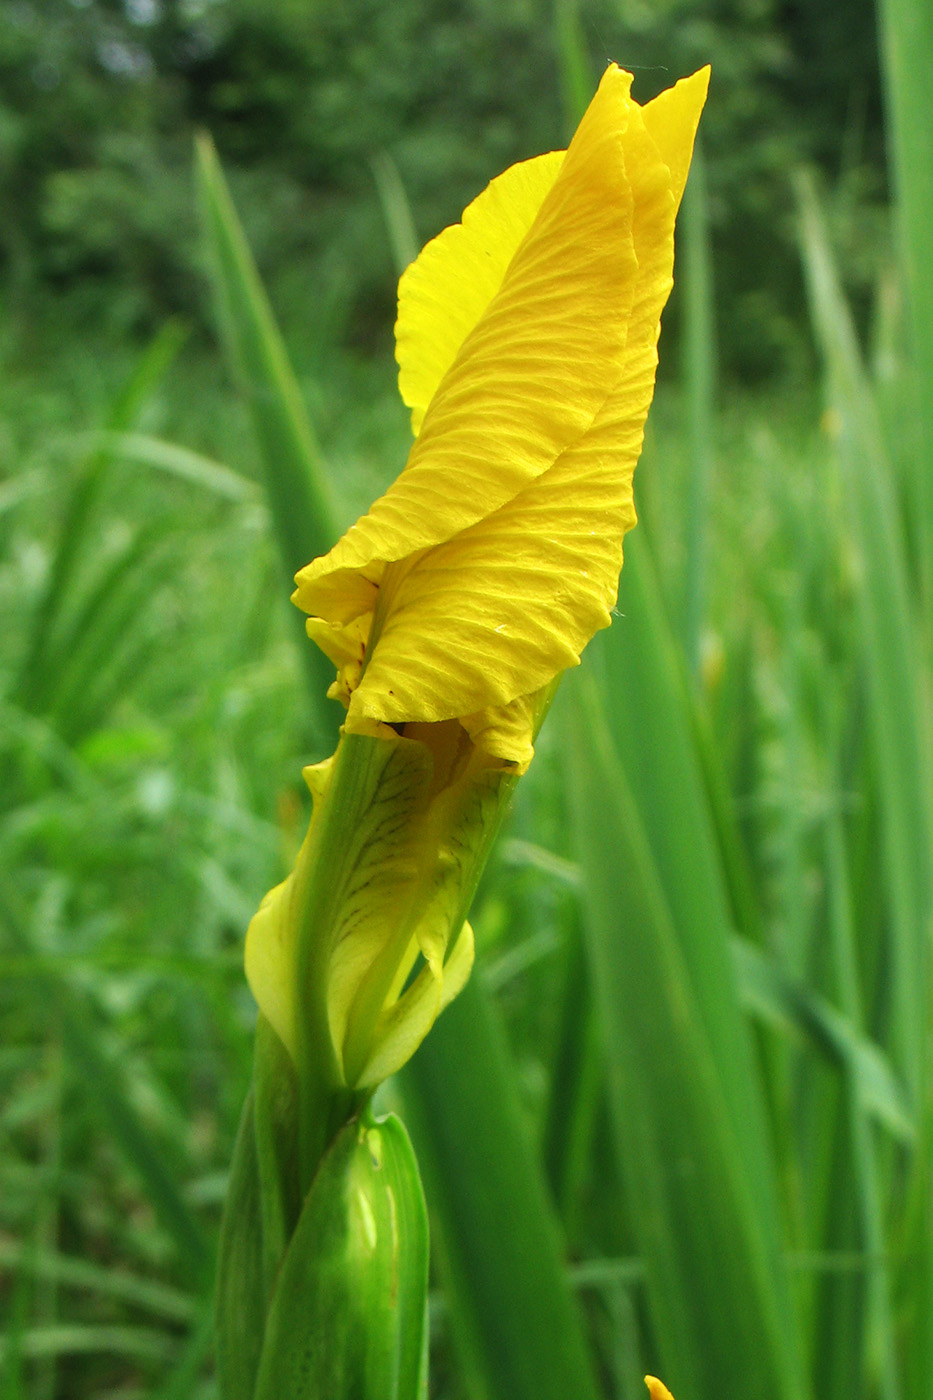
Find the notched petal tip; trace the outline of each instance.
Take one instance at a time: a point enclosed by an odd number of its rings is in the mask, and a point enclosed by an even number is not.
[[[670,169],[675,206],[679,206],[689,170],[699,120],[707,97],[711,70],[707,65],[690,76],[680,80],[642,108],[642,116],[644,123],[662,158]]]

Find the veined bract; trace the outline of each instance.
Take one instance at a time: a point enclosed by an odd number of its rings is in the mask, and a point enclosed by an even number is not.
[[[316,1076],[337,1091],[363,1092],[403,1064],[470,972],[473,946],[466,910],[513,785],[532,758],[534,737],[559,675],[574,664],[615,603],[624,534],[635,522],[631,483],[654,385],[660,317],[672,284],[674,224],[709,78],[706,68],[641,108],[630,96],[631,75],[611,65],[568,148],[514,165],[490,184],[454,224],[430,243],[401,278],[396,332],[401,394],[411,411],[416,440],[401,476],[331,551],[299,571],[294,601],[309,614],[308,632],[339,670],[332,691],[348,708],[335,758],[308,773],[316,808],[295,871],[267,897],[248,930],[246,964],[254,996],[305,1077]]]

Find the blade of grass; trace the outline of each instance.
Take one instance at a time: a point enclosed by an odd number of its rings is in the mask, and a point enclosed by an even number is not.
[[[933,142],[933,110],[929,98],[929,75],[933,57],[933,9],[923,0],[882,0],[879,11],[884,71],[901,260],[907,286],[914,355],[914,407],[920,445],[914,474],[915,492],[922,514],[920,538],[924,546],[921,571],[925,586],[927,655],[933,641],[933,418]],[[914,1192],[917,1203],[909,1249],[918,1259],[911,1302],[917,1320],[912,1329],[906,1364],[914,1394],[919,1395],[933,1373],[933,1207],[930,1203],[929,1175],[933,1168],[933,1028],[929,1016],[923,1029],[925,1094]],[[922,993],[929,1007],[933,974],[928,965]],[[929,924],[923,933],[929,943]]]
[[[410,206],[397,164],[387,151],[381,150],[370,156],[370,164],[378,191],[387,233],[397,272],[399,276],[415,258],[419,250]]]
[[[19,1343],[23,1357],[40,1358],[95,1353],[128,1357],[136,1360],[164,1363],[175,1355],[178,1341],[172,1336],[154,1329],[137,1326],[63,1324],[53,1326],[29,1329],[22,1334]],[[10,1353],[7,1344],[0,1338],[0,1363],[5,1363]]]
[[[911,596],[900,508],[871,385],[864,371],[856,334],[842,293],[812,180],[801,174],[796,183],[803,255],[814,325],[824,360],[829,408],[836,428],[851,534],[859,555],[855,586],[870,701],[868,723],[881,820],[881,878],[886,911],[885,973],[890,985],[887,1039],[891,1057],[906,1083],[918,1116],[917,1147],[911,1160],[906,1221],[901,1221],[903,1258],[898,1280],[899,1306],[915,1318],[905,1346],[905,1384],[919,1397],[933,1367],[933,1242],[929,1185],[933,1128],[930,1004],[931,974],[930,925],[933,914],[933,830],[930,741],[918,611]]]
[[[214,1321],[213,1298],[209,1297],[202,1305],[199,1320],[180,1349],[180,1353],[165,1379],[150,1395],[150,1400],[191,1400],[196,1393],[194,1388],[199,1375],[204,1371],[206,1362],[211,1352],[214,1336]]]
[[[576,128],[593,94],[593,79],[589,67],[581,26],[579,0],[554,0],[553,32],[557,54],[563,112],[563,127],[568,140]]]
[[[890,156],[896,200],[895,215],[901,265],[906,281],[914,360],[914,410],[920,429],[920,448],[915,465],[916,493],[923,517],[922,537],[925,546],[923,568],[929,624],[933,597],[933,276],[933,107],[929,99],[929,76],[933,59],[933,8],[924,0],[880,0],[879,15]]]
[[[32,701],[35,712],[49,714],[53,721],[68,719],[80,697],[85,695],[90,683],[104,667],[114,664],[119,655],[120,645],[130,634],[129,624],[137,610],[156,589],[159,576],[155,555],[173,536],[172,526],[163,519],[142,530],[121,549],[100,573],[94,585],[74,608],[72,617],[59,630],[59,636],[46,652],[45,684],[33,690]],[[161,573],[166,574],[171,566],[163,561]],[[67,728],[73,735],[75,726],[68,724]]]
[[[662,598],[647,538],[637,531],[628,538],[618,606],[625,620],[595,640],[594,663],[601,664],[607,717],[613,741],[633,793],[676,928],[733,1126],[738,1135],[737,1146],[756,1197],[764,1230],[774,1251],[778,1246],[777,1202],[762,1102],[753,1066],[751,1045],[739,1006],[726,935],[731,923],[730,901],[696,744],[693,702]]]
[[[541,1174],[526,1138],[508,1050],[493,1005],[476,973],[400,1076],[413,1141],[422,1169],[446,1290],[450,1299],[449,1318],[468,1394],[477,1400],[582,1400],[597,1395],[579,1320],[562,1265],[559,1237]]]
[[[892,1053],[916,1103],[921,1101],[927,1025],[926,1009],[931,891],[930,761],[918,670],[917,625],[911,599],[897,504],[871,389],[863,370],[855,332],[840,289],[813,183],[802,175],[796,182],[802,229],[802,246],[813,317],[828,376],[828,392],[851,511],[850,523],[861,566],[855,578],[871,697],[870,720],[883,817],[882,838],[891,919]]]
[[[869,1261],[866,1268],[866,1291],[867,1325],[864,1332],[866,1373],[882,1400],[899,1400],[901,1390],[891,1304],[891,1282],[887,1265],[883,1199],[864,1077],[853,1068],[846,1078],[846,1103],[853,1172],[855,1176],[861,1241]],[[839,1000],[850,1027],[859,1035],[863,1022],[849,881],[847,876],[845,844],[838,811],[833,813],[826,827],[826,863],[830,894],[830,928]]]
[[[46,1249],[29,1250],[16,1242],[0,1238],[0,1264],[5,1268],[19,1268],[34,1276],[53,1280],[60,1286],[109,1297],[153,1313],[172,1322],[190,1322],[195,1315],[197,1304],[191,1296],[170,1286],[85,1260]]]
[[[551,1192],[558,1206],[569,1246],[573,1247],[576,1237],[577,1217],[582,1190],[588,1177],[597,1112],[604,1092],[603,1051],[589,985],[588,966],[578,917],[574,917],[566,939],[563,976],[558,986],[559,1023],[543,1135],[543,1159]]]
[[[789,975],[776,961],[746,937],[731,937],[729,942],[742,1009],[781,1034],[792,1033],[852,1075],[863,1107],[898,1141],[908,1145],[916,1139],[916,1128],[905,1090],[881,1050],[856,1029],[858,1020],[836,1010],[830,1002],[802,981]],[[579,892],[583,885],[580,865],[523,842],[513,840],[505,842],[499,858],[531,865],[561,885]]]
[[[121,1082],[119,1069],[102,1051],[88,1010],[64,981],[52,974],[42,979],[44,989],[61,1022],[65,1047],[78,1082],[96,1105],[129,1164],[137,1171],[152,1205],[183,1260],[196,1278],[204,1279],[209,1263],[209,1251],[202,1229],[189,1210],[177,1188],[175,1175],[135,1110]],[[9,890],[0,892],[0,917],[13,944],[26,955],[33,953],[33,942],[27,921],[15,906]]]
[[[568,772],[574,822],[585,878],[586,925],[595,993],[602,1017],[613,1123],[636,1236],[645,1265],[649,1305],[660,1351],[672,1388],[700,1400],[714,1400],[727,1393],[739,1400],[805,1395],[786,1282],[766,1217],[755,1194],[761,1183],[747,1172],[712,1039],[699,1007],[704,988],[688,963],[647,829],[612,739],[596,682],[584,673],[569,687]],[[668,808],[668,821],[679,826],[685,816]],[[726,996],[730,981],[728,969],[721,981]]]
[[[680,275],[684,312],[684,373],[690,441],[690,474],[687,494],[686,555],[683,629],[684,649],[688,666],[695,676],[699,671],[705,599],[707,497],[712,466],[714,427],[715,338],[712,275],[705,170],[701,141],[697,139],[683,201]]]
[[[105,436],[79,470],[61,521],[59,540],[45,587],[40,597],[32,624],[16,693],[21,703],[30,709],[33,694],[47,685],[48,653],[61,620],[63,607],[71,595],[71,584],[82,554],[88,547],[95,506],[115,458],[111,436]],[[186,333],[176,322],[169,322],[158,334],[141,359],[112,407],[106,427],[107,435],[127,431],[180,349]]]
[[[905,1092],[887,1060],[877,1046],[858,1033],[852,1019],[839,1012],[824,998],[803,982],[790,976],[777,962],[744,939],[734,938],[732,948],[743,1005],[758,1018],[784,1033],[792,1031],[831,1058],[851,1079],[864,1110],[884,1126],[895,1140],[908,1145],[916,1139],[916,1127]]]
[[[250,412],[264,470],[264,479],[289,594],[296,571],[317,555],[325,553],[336,537],[334,502],[295,376],[235,209],[210,137],[203,135],[197,141],[197,180],[200,210],[223,343],[236,382]],[[312,721],[323,750],[336,733],[339,716],[325,698],[333,669],[317,648],[306,643],[303,617],[294,609],[294,628],[309,681]]]
[[[201,487],[223,498],[238,502],[259,500],[259,491],[255,483],[235,470],[182,446],[143,433],[117,432],[109,435],[109,443],[118,458],[145,465]]]

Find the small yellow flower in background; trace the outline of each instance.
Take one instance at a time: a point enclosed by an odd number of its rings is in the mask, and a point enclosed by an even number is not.
[[[473,940],[464,916],[514,781],[532,759],[534,738],[561,672],[574,665],[594,632],[610,623],[626,531],[636,522],[631,483],[653,391],[661,313],[672,285],[674,224],[709,78],[705,68],[641,108],[630,96],[631,75],[611,65],[568,148],[511,166],[426,248],[401,278],[396,336],[402,398],[411,409],[415,441],[401,476],[329,553],[298,572],[294,600],[309,615],[308,633],[338,668],[332,692],[348,707],[341,744],[334,758],[308,773],[316,809],[294,873],[266,898],[247,935],[247,973],[258,1004],[298,1063],[327,1030],[322,1072],[336,1084],[362,1090],[399,1068],[470,973]]]
[[[675,1400],[671,1393],[661,1381],[654,1377],[647,1375],[644,1379],[650,1393],[651,1400]]]

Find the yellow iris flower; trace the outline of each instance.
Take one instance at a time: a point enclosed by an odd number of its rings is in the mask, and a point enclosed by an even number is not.
[[[429,244],[401,279],[396,333],[401,388],[417,437],[405,468],[395,483],[328,553],[299,572],[294,601],[312,616],[307,630],[340,668],[338,691],[348,703],[347,726],[457,719],[487,752],[525,767],[532,756],[531,696],[573,664],[596,629],[608,625],[616,597],[624,533],[636,522],[631,482],[653,390],[661,312],[672,285],[674,219],[683,189],[709,75],[705,69],[641,107],[630,98],[631,75],[611,65],[567,150],[514,165],[489,185],[454,225]]]
[[[636,521],[631,484],[654,384],[661,313],[672,285],[674,222],[707,89],[708,68],[678,83],[643,108],[630,98],[631,75],[611,64],[567,151],[543,155],[507,169],[426,248],[401,278],[396,332],[400,389],[417,435],[405,468],[392,486],[328,553],[299,571],[294,601],[309,614],[308,633],[338,667],[332,692],[348,707],[336,757],[309,773],[316,809],[295,872],[267,897],[247,936],[247,974],[260,1007],[296,1060],[316,1056],[316,1070],[336,1084],[365,1090],[402,1064],[470,972],[473,942],[464,914],[514,781],[532,759],[534,737],[557,680],[609,618],[617,593],[624,534]]]

